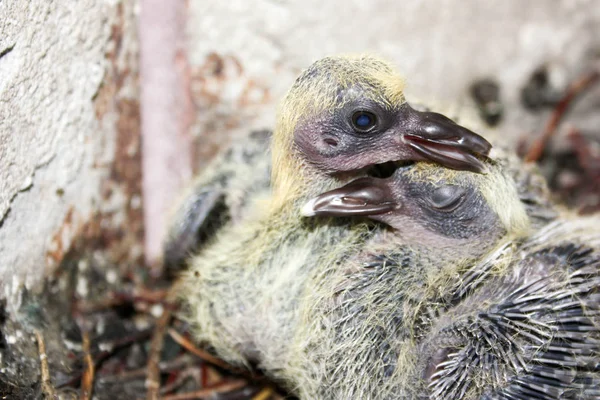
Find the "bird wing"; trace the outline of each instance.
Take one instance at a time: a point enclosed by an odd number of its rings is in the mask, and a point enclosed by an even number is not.
[[[441,327],[435,329],[435,337],[430,343],[436,343],[435,367],[430,367],[429,386],[432,399],[476,398],[493,399],[600,399],[600,252],[599,217],[584,220],[556,222],[523,245],[509,264],[506,273],[490,278],[477,289],[470,280],[470,290],[462,292],[461,302],[448,312]]]
[[[271,131],[256,131],[236,142],[207,167],[205,171],[196,178],[182,196],[171,215],[167,239],[164,246],[164,263],[169,271],[175,271],[181,268],[190,255],[199,250],[201,246],[213,237],[226,225],[238,223],[252,213],[253,199],[268,194],[270,183],[270,163],[269,144],[271,135]]]

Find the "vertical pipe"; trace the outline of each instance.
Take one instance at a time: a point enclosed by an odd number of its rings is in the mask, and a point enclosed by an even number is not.
[[[187,4],[186,0],[140,0],[139,32],[140,40],[140,56],[142,154],[145,237],[144,246],[146,262],[155,274],[160,271],[163,241],[166,233],[166,215],[175,197],[185,183],[190,179],[192,172],[190,127],[193,113],[189,84],[188,67],[185,49],[185,33]]]

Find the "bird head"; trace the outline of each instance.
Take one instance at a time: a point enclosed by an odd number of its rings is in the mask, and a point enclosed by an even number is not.
[[[400,238],[399,243],[415,246],[421,246],[443,251],[445,257],[456,256],[460,258],[477,256],[483,253],[505,236],[518,237],[528,233],[529,220],[512,178],[499,166],[489,160],[486,174],[479,174],[468,171],[451,170],[432,163],[422,162],[399,168],[388,178],[365,177],[359,178],[341,187],[321,194],[308,201],[302,209],[302,215],[336,217],[365,216],[390,226]]]
[[[403,80],[390,64],[377,58],[369,56],[338,57],[323,58],[310,66],[296,81],[280,105],[272,146],[274,197],[284,202],[302,195],[314,195],[358,177],[381,173],[380,168],[399,162],[429,160],[453,169],[480,172],[484,169],[484,161],[491,147],[485,139],[438,113],[417,111],[405,101]]]

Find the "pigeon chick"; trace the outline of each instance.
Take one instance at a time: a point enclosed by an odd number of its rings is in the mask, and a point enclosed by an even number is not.
[[[525,221],[506,196],[506,188],[492,181],[478,186],[479,198],[473,196],[464,184],[442,184],[433,173],[413,190],[407,184],[415,174],[398,171],[389,179],[362,178],[310,200],[303,209],[306,215],[337,216],[368,215],[393,227],[399,240],[387,244],[369,243],[366,247],[374,250],[375,261],[359,264],[351,259],[343,264],[347,277],[330,270],[326,284],[310,302],[328,318],[319,324],[330,327],[322,338],[314,334],[323,330],[313,326],[301,334],[313,336],[308,348],[323,355],[320,366],[331,365],[314,373],[314,381],[325,380],[326,384],[313,390],[321,398],[395,398],[399,397],[444,399],[600,399],[600,229],[600,215],[583,218],[565,214],[528,236],[525,224],[512,235],[503,234],[500,222],[511,215],[521,222]],[[418,192],[411,200],[406,194]],[[358,262],[365,257],[359,253]]]
[[[500,246],[527,235],[529,231],[529,220],[512,178],[501,166],[489,161],[486,174],[450,170],[430,163],[420,163],[397,169],[390,178],[364,177],[309,200],[303,208],[304,215],[334,217],[365,216],[388,225],[389,229],[376,229],[377,234],[367,237],[360,247],[346,252],[334,245],[324,253],[320,264],[314,266],[299,306],[302,316],[295,330],[290,360],[291,372],[302,398],[336,399],[357,398],[383,399],[416,398],[425,392],[424,372],[426,359],[421,353],[420,343],[444,303],[453,299],[453,282],[460,280],[466,270]]]
[[[398,161],[431,160],[450,168],[482,172],[490,146],[486,140],[439,114],[414,110],[404,101],[401,79],[387,63],[372,57],[330,57],[316,62],[298,78],[281,105],[272,141],[272,164],[271,193],[264,201],[255,203],[240,224],[226,224],[199,253],[188,260],[190,267],[182,276],[174,291],[181,300],[185,314],[193,326],[197,339],[210,345],[223,358],[235,364],[257,364],[271,375],[293,386],[291,362],[292,342],[301,314],[299,301],[310,287],[309,278],[317,268],[342,259],[363,245],[368,238],[378,234],[378,230],[361,221],[338,220],[330,222],[304,218],[300,212],[301,205],[314,196],[363,176],[389,174],[387,167],[396,168]]]

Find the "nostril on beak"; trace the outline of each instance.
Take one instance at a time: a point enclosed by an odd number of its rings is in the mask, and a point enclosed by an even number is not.
[[[327,137],[322,140],[328,145],[332,147],[337,147],[338,143],[338,141],[332,138]]]

